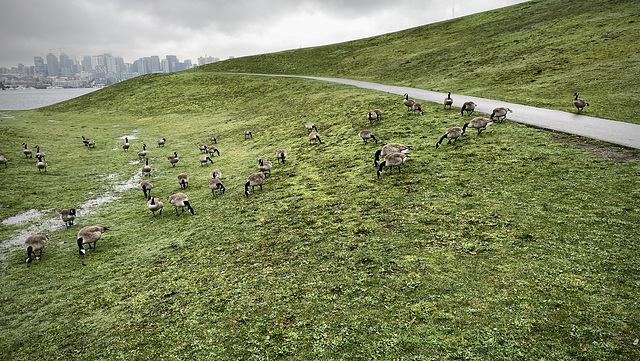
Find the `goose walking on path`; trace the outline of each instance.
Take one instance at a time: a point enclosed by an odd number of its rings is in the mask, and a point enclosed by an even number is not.
[[[583,107],[589,106],[589,104],[585,99],[581,98],[578,97],[578,93],[574,93],[574,95],[575,97],[573,101],[574,106],[576,107],[578,111],[577,113],[579,114],[585,108]]]

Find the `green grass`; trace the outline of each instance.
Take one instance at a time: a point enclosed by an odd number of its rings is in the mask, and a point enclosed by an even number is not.
[[[434,146],[446,128],[468,120],[438,104],[426,104],[423,117],[407,113],[397,95],[302,79],[221,75],[208,72],[185,72],[136,78],[63,103],[33,111],[7,112],[0,119],[0,150],[9,158],[9,168],[0,168],[0,220],[33,209],[57,209],[75,206],[109,193],[122,197],[79,216],[75,228],[52,232],[42,260],[27,268],[23,249],[6,254],[0,276],[0,359],[301,359],[384,359],[447,360],[464,359],[637,360],[640,352],[634,341],[640,337],[640,315],[638,311],[639,167],[637,151],[508,122],[492,126],[478,138],[473,131],[454,145]],[[116,192],[113,187],[141,173],[135,152],[147,143],[155,195],[162,198],[180,191],[176,178],[182,171],[190,176],[188,194],[196,213],[178,217],[167,202],[162,216],[153,218],[139,189]],[[415,146],[402,172],[377,176],[372,157],[379,145],[364,145],[356,132],[370,128],[381,142],[399,142]],[[275,164],[263,190],[245,198],[243,185],[260,158],[274,161],[276,149],[288,149],[287,163]],[[83,261],[75,244],[76,232],[85,225],[105,225],[111,228]],[[221,156],[206,168],[199,165],[197,144],[206,140],[216,134]],[[48,174],[37,173],[34,160],[23,157],[20,144],[41,145],[49,164]],[[221,168],[227,193],[214,199],[207,185],[210,169]],[[304,122],[316,123],[324,143],[309,144]],[[26,225],[1,226],[0,237],[5,243]],[[382,121],[370,127],[365,112],[380,107],[384,112]],[[135,134],[129,154],[118,148],[122,136]],[[177,150],[181,161],[173,169],[165,158]],[[82,146],[81,135],[97,140],[95,150]],[[252,129],[254,140],[244,140],[243,129]],[[156,139],[168,138],[165,148],[156,147]]]

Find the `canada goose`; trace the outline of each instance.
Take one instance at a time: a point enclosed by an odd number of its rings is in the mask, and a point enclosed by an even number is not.
[[[377,108],[373,110],[374,114],[375,112],[379,120],[381,120],[382,113],[381,109]]]
[[[85,138],[86,137],[82,136],[82,140],[84,145],[87,146],[88,144],[89,139]]]
[[[252,193],[256,192],[255,191],[255,186],[260,186],[260,190],[262,191],[262,185],[267,176],[264,172],[257,172],[259,173],[254,173],[249,176],[245,185],[245,194],[248,198],[249,194],[249,193],[248,189],[250,185],[252,188]]]
[[[408,94],[405,93],[404,96],[405,97],[403,101],[404,106],[406,106],[408,111],[412,110],[413,106],[413,105],[415,102],[415,101],[408,98]]]
[[[152,211],[154,217],[156,216],[155,211],[159,211],[160,216],[162,214],[163,204],[163,202],[158,198],[153,197],[149,197],[147,204],[148,209]]]
[[[76,209],[72,208],[70,209],[64,209],[61,211],[59,213],[62,220],[64,222],[67,229],[73,225],[76,215]]]
[[[48,240],[47,236],[41,235],[30,235],[25,241],[25,246],[28,256],[26,260],[27,267],[29,267],[32,261],[32,253],[34,257],[35,255],[36,260],[40,260],[42,257],[42,252]],[[36,257],[35,252],[39,250],[39,254]]]
[[[145,160],[145,164],[142,168],[142,173],[145,174],[150,175],[151,170],[151,166],[149,165],[149,161],[146,157]]]
[[[36,145],[34,148],[36,149],[36,153],[35,156],[37,157],[41,157],[39,158],[45,159],[45,153],[40,151],[40,149],[39,145]]]
[[[391,175],[392,173],[393,167],[397,167],[400,174],[401,172],[401,166],[407,158],[407,154],[403,153],[390,153],[385,156],[384,160],[380,164],[377,175],[379,179],[382,172],[382,168],[386,166],[387,167],[391,167]]]
[[[29,148],[28,148],[26,143],[22,143],[22,145],[24,145],[23,153],[26,157],[31,158],[32,158],[32,150]]]
[[[124,151],[128,151],[128,150],[130,146],[129,142],[128,141],[128,137],[125,137],[125,142],[120,146],[122,147]]]
[[[582,98],[578,98],[578,92],[574,93],[575,99],[573,100],[573,104],[575,105],[578,110],[578,114],[583,110],[585,106],[589,106],[589,104],[586,100]]]
[[[168,202],[174,206],[176,211],[176,215],[179,216],[179,214],[177,210],[178,206],[182,208],[182,213],[184,213],[184,207],[187,207],[189,212],[193,215],[195,215],[194,210],[188,201],[188,198],[186,194],[182,193],[177,193],[168,197]]]
[[[224,194],[225,190],[225,188],[222,184],[220,179],[218,178],[212,178],[211,180],[210,178],[209,186],[212,192],[212,196],[216,196],[215,195],[214,191],[217,189],[222,193],[220,194]]]
[[[287,151],[283,149],[281,149],[276,151],[276,159],[284,164],[287,155]]]
[[[0,164],[4,164],[5,166],[6,169],[7,167],[7,162],[8,162],[4,154],[0,153]]]
[[[364,130],[360,132],[359,131],[358,136],[361,137],[365,144],[368,144],[368,139],[373,139],[377,145],[377,140],[371,131],[367,130]]]
[[[486,130],[486,127],[494,123],[491,119],[481,117],[477,117],[475,118],[474,118],[469,122],[463,125],[462,131],[462,135],[465,135],[466,128],[473,128],[478,129],[478,133],[477,135],[479,136],[483,130]]]
[[[217,144],[217,140],[216,136],[212,136],[211,135],[210,140],[214,142],[214,144]]]
[[[370,125],[374,125],[372,124],[379,119],[378,114],[374,112],[370,112],[367,114],[367,118],[370,122]]]
[[[185,189],[188,187],[189,179],[187,175],[188,174],[182,173],[177,176],[177,178],[178,182],[181,188],[181,189]]]
[[[36,157],[38,160],[36,164],[36,166],[40,172],[41,172],[43,168],[46,173],[47,163],[40,157]]]
[[[449,140],[447,144],[451,144],[451,140],[455,140],[462,135],[462,128],[457,126],[453,126],[448,128],[445,133],[436,144],[436,149],[439,149],[438,148],[444,139],[448,138]]]
[[[147,153],[146,148],[146,144],[143,144],[143,148],[142,150],[138,150],[138,157],[141,158],[146,158]]]
[[[321,143],[323,142],[321,140],[318,133],[314,131],[310,133],[309,134],[309,142],[314,141]]]
[[[206,165],[207,161],[211,162],[212,165],[213,163],[213,162],[211,158],[205,154],[199,156],[199,163],[200,161],[202,167],[202,165]]]
[[[491,120],[494,120],[494,115],[501,124],[503,120],[505,120],[508,113],[512,112],[512,110],[506,107],[499,107],[494,109],[490,117]]]
[[[212,156],[216,153],[220,156],[220,152],[219,151],[216,147],[212,145],[213,146],[208,146],[206,150],[209,155]]]
[[[159,147],[162,146],[164,146],[166,144],[166,140],[167,139],[163,138],[159,140],[158,139],[157,143]]]
[[[263,159],[259,159],[258,168],[261,172],[269,172],[270,174],[270,169],[271,169],[273,164],[272,163],[271,161],[264,161]]]
[[[423,115],[422,104],[418,102],[414,102],[412,109],[413,109],[415,114],[416,110],[418,112],[422,115]]]
[[[90,147],[95,147],[95,141],[91,139],[86,138],[83,136],[82,135],[83,142],[85,146]]]
[[[374,164],[376,167],[381,156],[384,157],[389,154],[394,153],[407,153],[413,147],[397,143],[388,143],[375,153],[374,158]]]
[[[244,130],[245,141],[247,138],[248,135],[252,140],[252,133],[249,129],[245,129],[247,130]]]
[[[476,105],[474,102],[470,101],[464,103],[461,108],[461,115],[464,115],[465,110],[466,111],[468,116],[469,116],[474,112]]]
[[[77,235],[77,244],[79,248],[79,253],[84,259],[85,253],[84,244],[88,244],[90,249],[95,250],[96,248],[96,242],[101,238],[102,234],[108,230],[108,227],[94,226],[86,226],[79,231]],[[93,247],[90,245],[93,244]]]
[[[201,153],[205,153],[207,150],[207,145],[204,143],[200,143],[199,142],[198,147],[201,152]]]
[[[210,172],[210,178],[216,178],[221,179],[221,171],[219,169],[215,169]]]
[[[451,92],[449,92],[447,96],[444,100],[444,107],[445,111],[446,109],[451,110],[453,102],[453,100],[451,97]]]
[[[175,167],[175,165],[179,160],[177,153],[178,152],[174,152],[174,155],[167,157],[168,161],[172,164],[173,167]]]
[[[151,181],[147,180],[143,180],[140,184],[140,186],[144,194],[145,198],[148,198],[150,195],[151,189],[153,188],[153,184]]]
[[[318,132],[318,130],[314,123],[310,122],[306,122],[308,123],[305,123],[305,127],[309,132],[313,130],[317,132]]]

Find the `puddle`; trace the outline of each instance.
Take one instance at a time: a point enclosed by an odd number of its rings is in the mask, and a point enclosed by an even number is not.
[[[52,211],[52,209],[42,210],[31,209],[29,210],[14,216],[4,219],[0,224],[5,226],[10,225],[19,225],[31,222],[35,220],[39,219],[44,215]]]
[[[140,129],[134,129],[132,134],[128,135],[126,135],[116,138],[117,139],[123,140],[126,138],[128,138],[130,140],[134,139],[138,139],[137,133],[138,133],[142,130]]]
[[[60,123],[60,121],[49,119],[51,120],[47,120],[50,122],[55,123]]]

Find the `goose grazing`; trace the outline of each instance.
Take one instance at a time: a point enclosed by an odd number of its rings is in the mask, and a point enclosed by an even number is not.
[[[276,151],[276,159],[284,164],[287,155],[287,151],[283,149],[281,149]]]
[[[470,101],[464,103],[461,108],[461,115],[464,115],[465,110],[466,111],[468,116],[469,116],[474,112],[476,105],[474,102]]]
[[[461,136],[463,131],[461,127],[455,126],[447,128],[446,133],[445,133],[436,144],[436,149],[439,149],[438,148],[444,139],[449,139],[448,143],[446,144],[451,144],[452,139],[453,141],[457,140],[457,138]]]
[[[184,207],[187,207],[188,211],[193,215],[195,215],[194,210],[189,203],[187,195],[183,193],[177,193],[168,197],[168,202],[174,206],[176,211],[176,215],[178,216],[180,215],[177,210],[178,207],[182,208],[182,213],[184,213],[185,212]]]
[[[368,144],[368,140],[371,139],[373,139],[377,145],[377,140],[371,131],[367,130],[364,130],[360,132],[359,131],[358,136],[361,137],[365,144]]]
[[[406,160],[408,156],[404,153],[390,153],[385,156],[384,160],[380,164],[377,175],[379,179],[382,172],[383,167],[391,167],[391,175],[392,173],[393,167],[397,167],[400,174],[401,172],[401,166]]]
[[[198,147],[201,152],[201,153],[205,153],[207,150],[207,145],[204,143],[200,143],[199,142]]]
[[[377,166],[380,158],[392,153],[407,153],[413,147],[397,143],[390,143],[385,145],[379,150],[375,152],[374,159],[374,165]]]
[[[248,129],[244,130],[245,141],[246,140],[248,136],[252,139],[252,132]]]
[[[308,123],[305,123],[305,127],[310,133],[313,130],[317,132],[318,132],[318,130],[314,123],[310,122],[306,122]]]
[[[40,173],[44,168],[44,170],[46,174],[47,164],[41,157],[36,157],[38,160],[36,164],[36,166]]]
[[[149,165],[149,161],[146,157],[145,159],[145,164],[142,168],[142,172],[144,176],[144,174],[150,175],[151,170],[151,166]]]
[[[143,144],[143,148],[142,150],[138,150],[138,157],[141,158],[146,158],[147,153],[146,148],[146,144]]]
[[[574,93],[575,99],[574,97],[573,103],[576,107],[578,111],[577,113],[579,114],[584,108],[585,106],[589,106],[589,104],[585,99],[581,98],[578,97],[578,92]]]
[[[26,260],[27,266],[29,268],[34,256],[36,260],[40,260],[42,257],[42,252],[48,240],[47,236],[41,235],[30,235],[25,241],[25,246],[28,256]],[[38,255],[35,254],[36,251],[40,251]]]
[[[374,125],[372,124],[379,119],[378,114],[374,112],[371,112],[367,113],[367,118],[370,122],[370,125]]]
[[[210,177],[211,179],[216,178],[221,179],[221,171],[218,169],[213,169],[210,173]]]
[[[314,141],[321,143],[323,143],[322,142],[319,136],[318,132],[312,131],[314,132],[309,133],[309,142]]]
[[[214,156],[214,153],[217,153],[219,157],[220,156],[220,152],[219,151],[216,147],[212,145],[213,146],[208,146],[206,151],[210,156]]]
[[[146,198],[148,198],[150,195],[151,189],[153,188],[153,184],[151,181],[147,180],[143,180],[140,184],[140,186],[142,190],[145,197]]]
[[[86,137],[82,136],[82,140],[84,145],[87,146],[88,144],[89,139],[85,138]]]
[[[378,119],[381,120],[382,114],[382,113],[381,109],[377,108],[373,110],[373,114],[374,113],[376,114]]]
[[[147,204],[148,209],[152,211],[154,217],[156,216],[155,211],[159,211],[160,216],[162,214],[163,204],[161,200],[161,199],[153,197],[149,197]]]
[[[260,190],[262,191],[262,185],[267,176],[265,173],[261,172],[257,173],[254,173],[249,176],[245,185],[245,194],[248,198],[249,194],[249,190],[248,189],[250,185],[252,188],[252,193],[255,193],[255,186],[260,186]]]
[[[188,187],[189,179],[187,175],[188,174],[182,173],[177,176],[177,178],[178,182],[181,188],[181,189],[185,189]]]
[[[101,238],[102,234],[110,228],[98,226],[88,226],[83,228],[78,232],[77,237],[77,244],[79,248],[79,253],[84,259],[85,253],[84,244],[88,244],[89,248],[92,250],[96,250],[96,242]],[[93,244],[93,247],[90,245]]]
[[[34,155],[38,158],[39,157],[43,159],[45,158],[45,153],[40,151],[40,149],[39,145],[37,145],[34,147],[36,150],[36,154]]]
[[[83,142],[85,146],[90,147],[95,147],[95,141],[91,139],[86,138],[83,136],[82,135]]]
[[[28,148],[26,143],[22,143],[23,147],[24,145],[23,153],[26,157],[31,158],[32,158],[32,150],[29,148]]]
[[[172,164],[173,167],[175,167],[175,165],[179,160],[177,153],[178,152],[174,152],[174,155],[167,157],[168,161]]]
[[[264,161],[263,159],[259,159],[258,168],[261,172],[269,172],[270,174],[270,169],[271,169],[273,164],[272,163],[271,161]]]
[[[221,194],[224,194],[225,190],[225,188],[222,184],[220,179],[218,178],[211,178],[209,182],[209,186],[212,192],[212,196],[215,196],[215,192],[214,192],[216,189],[220,191]]]
[[[418,102],[414,102],[413,106],[412,107],[415,113],[416,111],[422,115],[423,115],[422,104]]]
[[[416,102],[408,98],[408,94],[406,93],[405,92],[404,97],[405,97],[403,101],[404,106],[408,107],[407,108],[407,111],[409,111],[413,109],[413,104]]]
[[[465,135],[466,129],[467,128],[473,128],[478,129],[478,133],[477,135],[479,136],[483,130],[486,130],[486,127],[494,123],[491,119],[490,119],[482,117],[477,117],[475,118],[474,118],[469,122],[463,125],[462,131],[462,135]]]
[[[125,142],[120,146],[122,147],[124,151],[128,151],[128,150],[130,146],[129,142],[128,141],[128,137],[125,137]]]
[[[505,107],[500,107],[493,109],[492,113],[490,117],[491,121],[492,119],[493,121],[495,116],[499,123],[503,123],[501,122],[506,119],[507,114],[512,112],[513,111],[509,108]]]
[[[210,164],[213,164],[213,162],[211,158],[205,154],[199,156],[199,161],[201,165],[201,166],[206,165],[206,164],[208,161],[212,163]]]
[[[0,164],[4,164],[5,166],[6,169],[7,167],[7,162],[8,162],[4,154],[0,153]]]
[[[76,216],[76,209],[72,208],[70,209],[64,209],[59,212],[62,221],[64,222],[67,229],[73,226],[74,221]]]
[[[449,92],[447,96],[444,100],[444,109],[447,110],[451,110],[452,108],[453,100],[451,97],[451,92]]]
[[[214,135],[210,137],[210,139],[213,143],[214,141],[214,144],[217,144],[217,140],[216,135],[215,137]]]
[[[157,143],[159,147],[162,146],[164,146],[166,144],[166,140],[167,139],[163,138],[159,140],[158,139]]]

